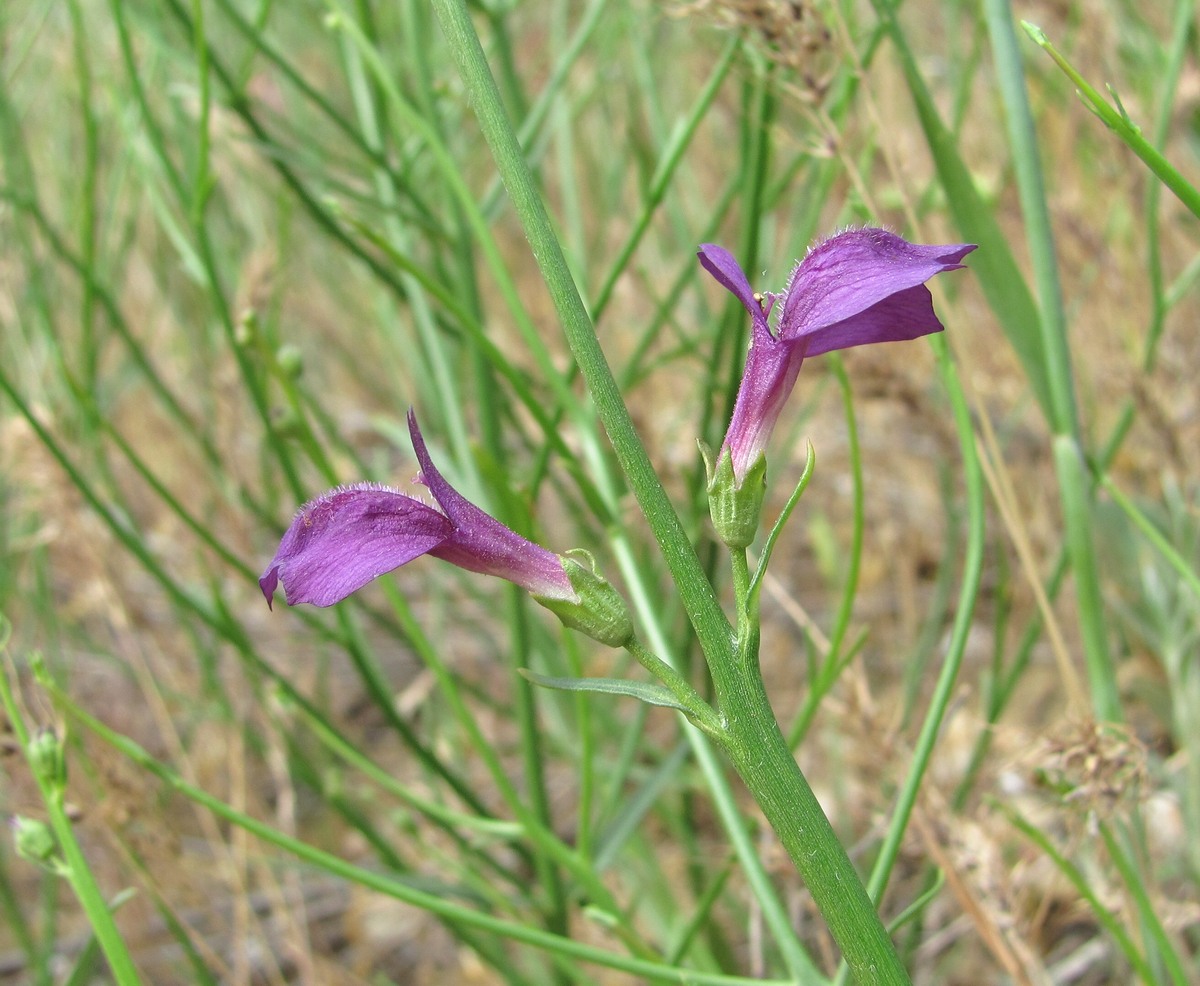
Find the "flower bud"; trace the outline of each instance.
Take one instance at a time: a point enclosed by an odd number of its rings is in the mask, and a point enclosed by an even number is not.
[[[304,362],[302,351],[294,345],[282,345],[276,353],[276,363],[281,373],[286,377],[293,380],[297,379],[303,374]]]
[[[57,842],[50,827],[44,822],[23,816],[15,816],[11,821],[15,850],[20,857],[39,865],[48,865],[57,853]]]
[[[37,776],[43,781],[61,788],[66,783],[66,768],[61,739],[53,729],[44,729],[30,740],[27,752],[30,764]]]

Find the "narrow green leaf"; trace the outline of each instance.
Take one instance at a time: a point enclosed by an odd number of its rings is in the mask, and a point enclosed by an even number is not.
[[[622,679],[557,677],[542,675],[527,669],[520,669],[521,675],[534,684],[556,690],[586,692],[634,697],[648,704],[688,712],[687,707],[677,701],[667,689],[661,686]]]
[[[805,467],[795,488],[779,515],[766,540],[754,575],[749,587],[750,604],[752,608],[757,607],[757,601],[770,560],[781,533],[812,477],[815,467],[815,449],[810,441],[807,445],[807,455]]]
[[[1036,302],[1010,248],[993,210],[978,191],[971,173],[959,154],[955,136],[943,123],[888,0],[871,0],[881,21],[886,27],[894,45],[951,212],[957,227],[965,238],[980,245],[970,260],[971,270],[978,281],[1009,342],[1016,352],[1040,406],[1048,421],[1054,421],[1050,387],[1039,331],[1041,316]]]
[[[1001,803],[996,803],[999,809],[1017,830],[1037,846],[1050,860],[1090,907],[1094,916],[1115,942],[1140,980],[1148,984],[1159,982],[1138,946],[1119,919],[1101,900],[1099,895],[1094,891],[1087,875],[1061,852],[1044,832],[1014,809]]]
[[[1094,88],[1082,76],[1049,40],[1040,27],[1023,20],[1020,25],[1033,41],[1045,51],[1076,87],[1081,98],[1102,122],[1141,159],[1156,177],[1195,215],[1200,217],[1200,190],[1180,174],[1176,168],[1142,135],[1141,128],[1131,121],[1115,90],[1110,85],[1109,92],[1116,104],[1115,108]]]

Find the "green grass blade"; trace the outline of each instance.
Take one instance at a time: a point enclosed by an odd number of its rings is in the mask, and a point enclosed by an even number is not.
[[[1033,392],[1048,421],[1054,421],[1053,393],[1040,334],[1041,314],[991,206],[980,193],[972,175],[958,151],[956,137],[943,123],[897,20],[891,0],[872,0],[872,4],[892,40],[933,159],[951,214],[963,238],[980,246],[971,257],[970,267],[1021,364]]]
[[[1022,20],[1022,26],[1031,39],[1042,48],[1071,80],[1090,109],[1146,164],[1149,169],[1196,217],[1200,218],[1200,190],[1181,175],[1175,167],[1142,134],[1140,128],[1130,120],[1120,105],[1116,109],[1093,87],[1081,75],[1053,45],[1041,29],[1029,22]]]

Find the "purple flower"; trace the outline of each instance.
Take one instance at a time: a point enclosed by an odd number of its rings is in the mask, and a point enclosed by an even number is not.
[[[702,245],[697,255],[703,267],[747,308],[753,320],[752,341],[733,415],[721,449],[729,449],[735,478],[740,483],[766,445],[805,357],[872,342],[907,340],[944,329],[933,310],[931,294],[923,283],[939,273],[964,267],[959,261],[977,247],[971,244],[916,245],[880,228],[863,228],[844,231],[814,246],[795,268],[783,294],[756,295],[742,269],[729,252],[713,244]],[[783,304],[774,333],[767,318],[777,302]]]
[[[560,556],[523,538],[468,501],[445,480],[432,463],[412,410],[408,416],[409,431],[422,472],[417,480],[428,487],[440,510],[402,492],[376,484],[365,483],[332,489],[303,506],[284,535],[279,548],[258,583],[270,605],[277,585],[282,580],[289,604],[333,605],[376,578],[427,553],[472,571],[505,578],[543,599],[578,601]]]

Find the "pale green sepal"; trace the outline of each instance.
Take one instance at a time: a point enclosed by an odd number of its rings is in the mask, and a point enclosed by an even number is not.
[[[721,541],[731,548],[744,549],[752,544],[757,535],[766,487],[766,455],[761,451],[739,483],[733,469],[732,458],[728,448],[723,446],[714,465],[711,449],[701,441],[700,448],[705,464],[708,481],[707,488],[711,518],[717,534]]]
[[[598,573],[593,556],[584,549],[574,549],[559,557],[577,597],[576,601],[533,595],[535,601],[552,611],[565,626],[579,631],[606,645],[617,648],[625,647],[634,638],[634,628],[624,598]]]
[[[578,691],[634,697],[650,705],[670,708],[689,713],[688,708],[676,700],[669,690],[662,686],[622,679],[552,677],[539,674],[526,669],[520,669],[521,675],[534,684],[548,688],[567,691]]]

